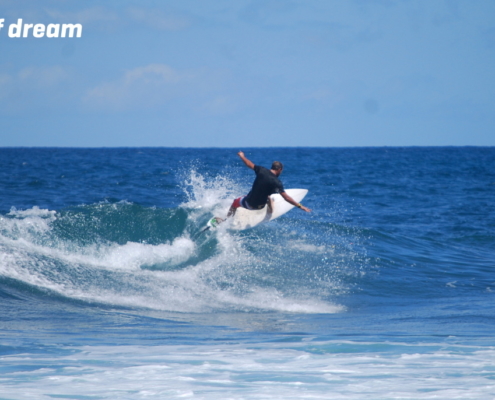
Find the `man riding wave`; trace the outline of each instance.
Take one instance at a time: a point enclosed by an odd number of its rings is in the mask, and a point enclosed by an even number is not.
[[[273,162],[270,170],[264,167],[255,164],[246,157],[242,151],[238,151],[238,155],[247,167],[255,171],[256,177],[251,190],[246,196],[242,196],[234,200],[228,213],[227,217],[233,216],[238,208],[241,207],[251,210],[256,210],[265,207],[268,203],[268,213],[272,212],[270,195],[278,193],[289,203],[307,212],[311,211],[310,209],[297,202],[285,192],[282,182],[278,178],[283,170],[283,164],[277,160]]]

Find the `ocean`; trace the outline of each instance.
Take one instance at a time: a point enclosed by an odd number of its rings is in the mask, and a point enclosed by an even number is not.
[[[239,149],[153,148],[0,148],[0,399],[410,399],[495,399],[495,147],[250,148]],[[274,221],[243,231],[231,231],[225,227],[201,233],[210,217],[225,215],[232,199],[248,192],[255,176],[235,154],[241,149],[253,163],[269,167],[274,159],[285,164],[281,178],[285,187],[310,189],[303,203],[313,210],[309,214],[296,208]]]

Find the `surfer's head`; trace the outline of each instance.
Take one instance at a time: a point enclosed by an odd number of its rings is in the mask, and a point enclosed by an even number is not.
[[[275,161],[272,163],[271,170],[275,171],[277,176],[280,175],[283,169],[283,165],[282,163],[278,161]]]

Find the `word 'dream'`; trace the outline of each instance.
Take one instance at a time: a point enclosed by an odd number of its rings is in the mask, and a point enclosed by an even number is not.
[[[46,25],[42,24],[33,24],[23,23],[22,19],[18,19],[17,23],[10,24],[8,31],[8,36],[11,38],[19,38],[21,37],[26,38],[32,35],[33,37],[38,38],[46,37],[51,38],[68,37],[70,38],[75,37],[80,38],[82,35],[82,24],[50,24]]]

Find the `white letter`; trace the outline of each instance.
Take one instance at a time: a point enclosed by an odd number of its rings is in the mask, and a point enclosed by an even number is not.
[[[43,24],[36,24],[33,29],[33,36],[37,38],[40,38],[44,36],[45,30],[45,25]]]
[[[74,37],[74,31],[77,27],[77,37],[81,37],[82,33],[82,25],[80,24],[63,24],[62,27],[62,33],[61,37],[66,37],[66,32],[68,28],[69,30],[69,37]]]
[[[0,19],[0,31],[1,29],[2,27],[3,29],[5,19]]]
[[[18,19],[18,20],[17,24],[10,24],[9,29],[8,36],[12,38],[19,38],[21,37],[22,23],[22,19]]]
[[[49,38],[59,37],[60,25],[61,24],[50,24],[47,26],[46,35]]]
[[[29,29],[33,27],[33,24],[25,24],[24,27],[23,36],[24,38],[28,37],[29,33]]]

